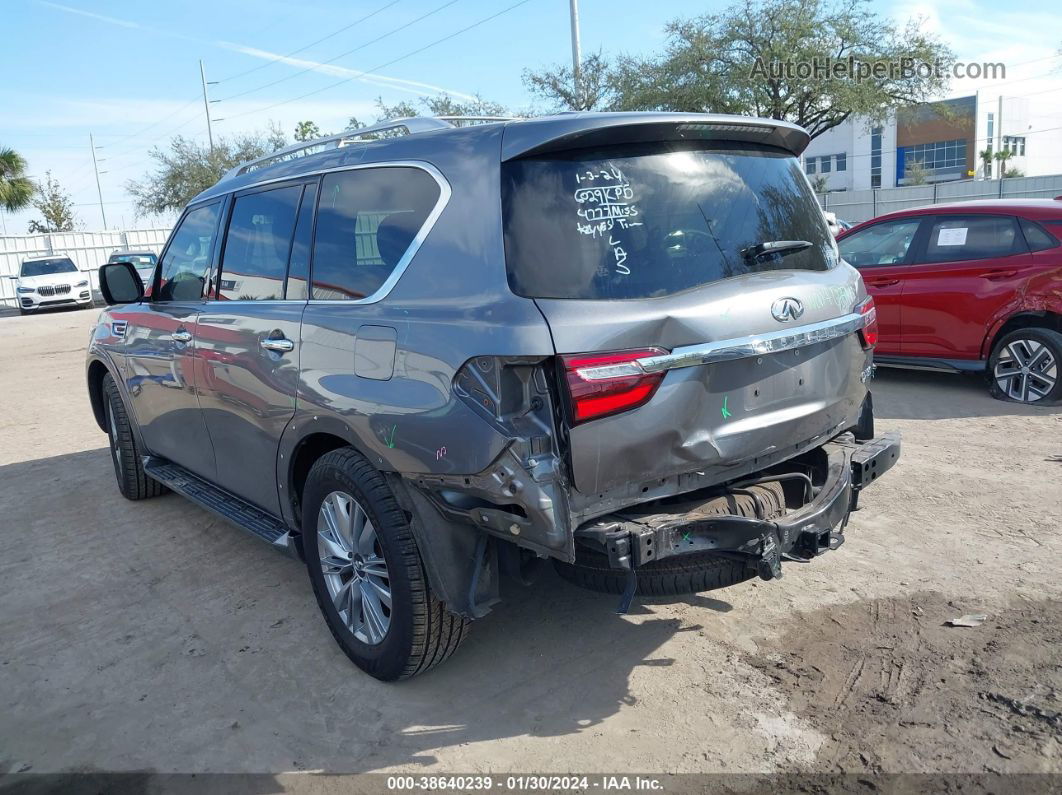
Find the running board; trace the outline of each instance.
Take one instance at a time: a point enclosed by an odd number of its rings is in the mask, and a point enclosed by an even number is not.
[[[145,473],[165,486],[203,508],[260,539],[290,554],[294,554],[294,547],[287,527],[277,518],[198,476],[181,466],[158,457],[148,456],[144,458]]]

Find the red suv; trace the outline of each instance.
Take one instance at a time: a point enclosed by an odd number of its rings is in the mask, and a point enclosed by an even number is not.
[[[1062,199],[978,201],[936,205],[889,213],[840,233],[838,243],[843,259],[861,271],[869,293],[875,298],[880,336],[875,353],[876,364],[960,372],[987,372],[991,391],[996,397],[1027,403],[1053,403],[1062,399]]]

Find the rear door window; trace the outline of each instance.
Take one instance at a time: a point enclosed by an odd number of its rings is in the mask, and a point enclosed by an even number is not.
[[[922,262],[937,263],[983,259],[1008,256],[1026,250],[1015,217],[980,215],[976,216],[940,216],[933,220],[926,242],[926,250]]]
[[[162,261],[160,287],[156,301],[177,301],[198,300],[203,297],[207,274],[210,267],[221,204],[217,202],[188,211],[173,234]]]
[[[312,298],[329,300],[357,300],[371,297],[382,289],[394,273],[396,277],[413,253],[413,244],[440,197],[440,187],[433,177],[422,169],[411,167],[378,167],[332,173],[325,176],[320,189],[312,262]]]
[[[283,298],[285,276],[299,204],[303,189],[302,184],[289,186],[238,196],[234,202],[226,238],[218,287],[218,295],[221,300],[277,300]]]
[[[502,192],[506,263],[511,290],[527,297],[590,299],[633,299],[669,295],[746,273],[767,270],[825,270],[837,261],[836,249],[818,205],[795,157],[768,147],[661,143],[548,155],[504,163]],[[786,256],[752,257],[750,249],[760,243],[785,240],[810,242],[810,247]]]
[[[864,228],[845,237],[838,242],[841,257],[854,267],[861,268],[900,265],[906,262],[908,253],[922,220],[921,218],[908,218],[883,222]]]

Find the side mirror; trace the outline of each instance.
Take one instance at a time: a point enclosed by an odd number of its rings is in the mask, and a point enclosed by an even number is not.
[[[126,304],[137,302],[144,297],[144,288],[139,275],[132,264],[128,262],[118,262],[102,265],[99,270],[99,280],[100,290],[107,305]]]

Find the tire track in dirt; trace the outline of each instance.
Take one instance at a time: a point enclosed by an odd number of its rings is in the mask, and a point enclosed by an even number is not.
[[[939,593],[924,592],[905,597],[858,602],[795,615],[792,627],[781,636],[762,642],[759,653],[748,657],[748,663],[764,672],[787,697],[791,711],[827,737],[816,758],[813,772],[886,772],[939,771],[1002,773],[1006,772],[1062,772],[1062,602],[1055,600],[1021,602],[998,610],[950,599]],[[947,627],[943,622],[967,612],[988,612],[988,620],[978,628]]]

